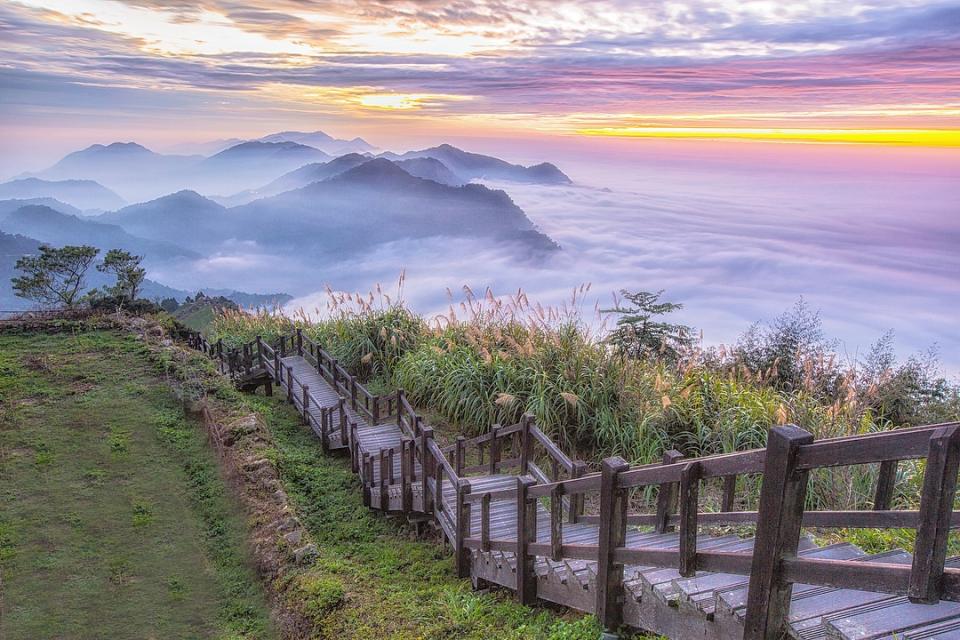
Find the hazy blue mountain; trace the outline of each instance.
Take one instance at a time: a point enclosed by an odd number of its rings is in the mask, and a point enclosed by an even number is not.
[[[407,172],[416,177],[430,180],[450,186],[460,186],[468,182],[455,174],[445,165],[441,161],[431,157],[423,157],[395,161],[396,164]]]
[[[513,164],[492,156],[467,152],[447,144],[418,151],[411,151],[400,155],[392,154],[382,154],[386,158],[398,160],[429,157],[440,161],[455,174],[465,181],[476,179],[503,180],[517,182],[543,184],[570,184],[571,180],[553,164],[544,162],[530,167]]]
[[[184,165],[197,163],[204,159],[200,156],[179,156],[158,154],[134,142],[121,143],[117,142],[107,145],[95,144],[76,152],[70,153],[54,165],[41,173],[41,177],[48,179],[92,179],[102,183],[108,183],[116,176],[128,176],[145,170],[158,171],[165,174],[171,171],[181,170]]]
[[[243,233],[263,244],[303,251],[307,256],[316,251],[339,254],[354,253],[375,244],[395,240],[439,236],[453,236],[490,239],[498,241],[518,241],[538,249],[555,249],[557,245],[537,230],[520,208],[516,206],[505,192],[473,184],[454,187],[415,177],[389,160],[380,158],[371,160],[331,178],[231,209],[236,234]]]
[[[0,184],[0,198],[28,199],[50,197],[69,204],[82,210],[109,210],[124,206],[127,202],[113,191],[92,180],[73,180],[51,181],[35,178],[23,178]]]
[[[15,296],[10,281],[17,273],[15,265],[20,256],[37,253],[40,244],[50,244],[56,247],[74,243],[45,243],[30,237],[0,231],[0,312],[27,310],[36,307],[35,303]],[[205,294],[213,296],[223,296],[244,307],[251,308],[260,306],[269,308],[289,302],[293,297],[286,293],[271,293],[259,294],[225,289],[201,288],[197,290],[203,290]],[[148,278],[143,282],[142,297],[151,300],[155,300],[172,297],[182,303],[188,296],[193,297],[197,291],[190,291],[169,287]],[[85,279],[88,288],[110,286],[113,282],[113,276],[101,273],[91,267]]]
[[[229,148],[207,159],[201,163],[192,179],[195,190],[208,194],[225,194],[237,192],[252,185],[264,184],[308,163],[324,162],[330,159],[329,155],[315,148],[293,142],[263,142],[256,141],[242,143]]]
[[[268,143],[254,141],[234,145],[210,157],[165,155],[156,153],[136,143],[115,143],[108,145],[95,145],[69,155],[38,176],[47,179],[91,179],[116,191],[129,201],[145,201],[188,188],[206,194],[234,193],[253,185],[264,184],[307,163],[327,160],[331,157],[319,150],[293,142]]]
[[[116,225],[97,222],[89,218],[84,219],[57,211],[47,206],[35,205],[27,205],[7,214],[0,221],[0,228],[9,233],[24,235],[45,243],[59,246],[68,244],[77,245],[91,245],[105,251],[114,248],[123,249],[142,256],[147,260],[161,260],[182,257],[196,257],[194,253],[173,244],[135,236]]]
[[[329,155],[315,148],[294,142],[272,142],[253,141],[241,143],[226,149],[206,159],[202,164],[205,167],[217,165],[225,165],[236,166],[240,164],[249,164],[265,162],[299,163],[304,164],[308,162],[325,161],[329,159]]]
[[[360,154],[353,153],[341,156],[327,162],[310,163],[286,174],[260,188],[241,192],[225,198],[216,198],[217,201],[226,206],[236,206],[249,203],[255,200],[276,195],[283,192],[300,188],[312,183],[332,177],[366,162],[370,159]]]
[[[230,237],[229,231],[232,221],[225,207],[193,191],[184,190],[151,201],[129,206],[114,212],[110,212],[95,218],[99,221],[117,225],[132,234],[160,241],[168,242],[203,252],[209,250],[215,244],[225,237]]]
[[[205,159],[201,156],[163,155],[152,151],[136,143],[117,143],[106,145],[96,144],[66,156],[54,165],[34,176],[49,180],[81,179],[93,180],[119,194],[127,201],[146,199],[174,191],[195,176],[194,168]]]
[[[21,298],[15,297],[10,280],[18,273],[15,268],[16,260],[23,255],[36,253],[41,243],[34,239],[20,235],[6,233],[0,230],[0,312],[14,311],[28,309],[32,303]]]
[[[307,132],[285,131],[268,135],[258,139],[263,142],[295,142],[321,150],[332,156],[338,156],[351,153],[358,153],[373,152],[378,149],[361,138],[357,137],[350,140],[337,139],[321,131]]]
[[[0,200],[0,221],[8,214],[24,206],[33,205],[37,205],[46,206],[60,212],[76,216],[82,216],[83,212],[75,207],[52,198],[29,198],[27,199],[20,199]]]

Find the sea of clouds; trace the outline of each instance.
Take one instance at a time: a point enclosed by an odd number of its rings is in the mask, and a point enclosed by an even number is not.
[[[574,288],[589,282],[591,292],[581,302],[589,320],[596,306],[609,306],[614,290],[666,290],[665,298],[685,304],[677,318],[702,330],[707,344],[730,343],[754,322],[773,319],[802,298],[821,313],[827,335],[840,341],[841,350],[850,357],[862,352],[889,328],[895,331],[897,349],[903,356],[936,346],[948,373],[960,372],[960,185],[957,161],[950,156],[885,148],[852,150],[827,146],[797,150],[786,145],[647,146],[648,154],[571,154],[556,161],[576,180],[573,186],[531,186],[498,183],[542,230],[563,247],[548,260],[537,260],[519,248],[443,238],[391,243],[344,263],[307,262],[297,256],[265,255],[248,245],[196,263],[190,279],[211,286],[260,291],[287,291],[297,296],[287,309],[325,309],[327,285],[334,290],[368,292],[379,282],[392,294],[399,272],[406,272],[403,297],[410,306],[427,314],[444,313],[466,284],[474,291],[508,295],[522,289],[530,299],[554,306],[568,302]],[[176,287],[189,285],[168,273],[161,280]]]

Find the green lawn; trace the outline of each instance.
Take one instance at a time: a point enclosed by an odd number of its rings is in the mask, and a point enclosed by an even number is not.
[[[274,638],[267,607],[256,577],[247,564],[242,517],[228,497],[200,427],[185,417],[178,400],[134,338],[110,331],[52,335],[0,336],[0,638],[7,640],[75,639]]]

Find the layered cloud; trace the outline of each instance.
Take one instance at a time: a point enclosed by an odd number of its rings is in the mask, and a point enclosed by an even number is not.
[[[106,107],[133,121],[167,108],[173,90],[182,109],[200,117],[215,117],[227,109],[248,127],[310,114],[361,122],[381,119],[392,109],[402,118],[442,115],[480,127],[630,135],[640,128],[700,127],[708,138],[712,127],[763,128],[955,129],[960,99],[960,2],[809,0],[795,3],[739,2],[732,0],[557,2],[508,3],[499,0],[390,2],[219,0],[173,2],[98,0],[15,0],[0,7],[0,31],[6,44],[0,59],[0,108],[9,120],[35,124],[42,113],[80,113]]]

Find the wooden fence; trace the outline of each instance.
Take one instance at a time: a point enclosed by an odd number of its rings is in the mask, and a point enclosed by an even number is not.
[[[700,571],[744,575],[749,581],[744,637],[751,640],[779,638],[784,631],[794,583],[906,595],[913,603],[935,603],[942,599],[960,602],[960,569],[945,566],[960,457],[960,422],[815,441],[812,435],[795,425],[771,427],[766,448],[687,460],[677,451],[666,452],[662,463],[633,467],[618,457],[603,459],[599,472],[588,473],[586,464],[570,459],[527,415],[515,425],[494,425],[488,433],[469,439],[461,437],[442,448],[401,391],[384,398],[372,394],[322,348],[298,332],[270,346],[258,340],[237,350],[225,351],[222,343],[210,344],[198,335],[190,338],[192,345],[215,358],[221,371],[236,376],[260,367],[281,383],[284,375],[279,361],[287,354],[301,355],[319,370],[340,396],[340,425],[324,424],[319,428],[323,438],[336,429],[353,457],[355,469],[360,473],[367,503],[384,511],[433,517],[455,548],[458,575],[469,577],[471,550],[513,552],[517,560],[516,594],[521,602],[534,603],[537,586],[533,562],[536,557],[596,561],[597,587],[594,611],[608,630],[622,623],[624,567],[637,565],[677,569],[686,578]],[[912,565],[809,558],[798,554],[801,527],[917,528]],[[811,471],[855,465],[879,465],[873,511],[805,511],[805,498]],[[722,525],[755,525],[756,533],[752,551],[733,552],[696,548],[699,528]],[[356,423],[346,424],[346,405],[372,424],[395,420],[401,432],[400,445],[362,454],[357,450]],[[905,460],[925,460],[919,510],[890,510],[898,463]],[[659,533],[675,530],[679,537],[678,549],[626,546],[627,528],[648,527]],[[491,503],[504,500],[516,504],[516,526],[510,538],[490,538]],[[760,476],[762,480],[757,511],[735,511],[735,493],[739,476]],[[563,538],[563,522],[593,523],[599,526],[598,544],[567,544]],[[469,476],[500,474],[507,470],[518,473],[515,488],[475,491]],[[720,512],[701,510],[701,484],[713,480],[723,485]],[[631,514],[632,495],[649,490],[657,492],[655,512]],[[546,542],[537,542],[537,504],[549,504],[549,536]],[[443,499],[444,481],[457,490],[454,502]],[[594,513],[584,514],[585,497],[593,494]],[[479,527],[473,527],[475,508],[480,510]],[[399,474],[393,470],[399,456]]]

